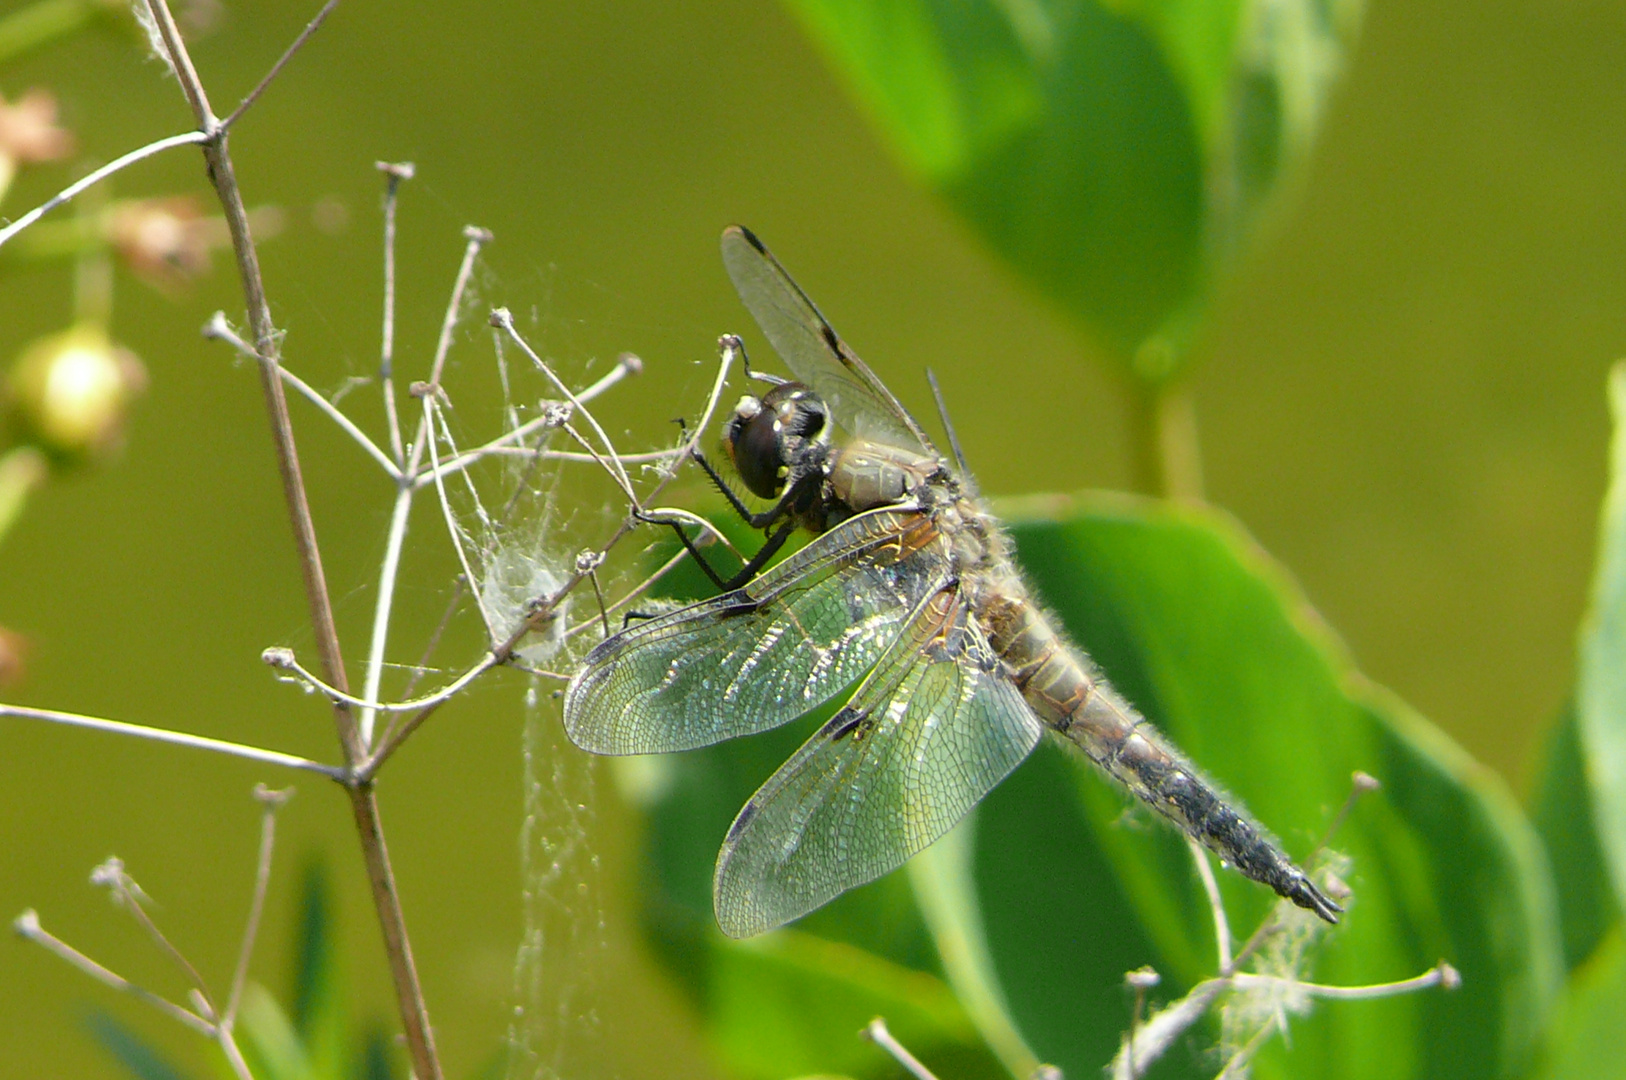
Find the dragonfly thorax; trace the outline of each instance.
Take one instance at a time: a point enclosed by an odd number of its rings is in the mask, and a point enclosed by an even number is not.
[[[882,506],[896,505],[911,497],[925,504],[922,498],[930,487],[947,488],[942,492],[945,502],[956,500],[958,493],[939,458],[933,455],[859,439],[847,444],[833,456],[828,468],[830,495],[854,513]]]

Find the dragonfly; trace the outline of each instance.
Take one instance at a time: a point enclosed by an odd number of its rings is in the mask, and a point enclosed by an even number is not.
[[[845,343],[759,239],[735,225],[720,240],[725,266],[740,297],[794,378],[754,372],[766,392],[743,396],[724,428],[723,446],[746,488],[772,505],[755,514],[703,458],[698,459],[742,516],[764,532],[769,555],[798,527],[817,534],[807,545],[765,570],[760,552],[734,581],[719,581],[720,595],[629,625],[593,648],[564,693],[563,726],[576,746],[596,754],[631,755],[682,751],[780,727],[855,689],[840,707],[754,794],[729,827],[714,869],[714,911],[722,932],[738,939],[774,929],[893,869],[946,833],[1030,754],[1047,730],[1078,749],[1124,788],[1248,877],[1334,924],[1342,911],[1248,814],[1225,796],[1124,698],[1037,605],[1017,566],[1011,543],[980,498],[963,460],[947,458],[877,376]]]

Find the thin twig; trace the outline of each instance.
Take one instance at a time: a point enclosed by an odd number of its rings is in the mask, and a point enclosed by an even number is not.
[[[118,991],[129,994],[151,1005],[202,1035],[213,1037],[214,1026],[203,1017],[125,979],[81,953],[42,928],[36,912],[31,909],[23,912],[13,923],[13,929],[18,935],[43,947],[97,981]]]
[[[591,411],[586,409],[582,401],[537,353],[532,349],[515,328],[511,313],[506,309],[500,308],[491,312],[491,324],[503,330],[525,353],[533,363],[568,400],[575,412],[585,416],[610,460],[607,466],[622,488],[636,502],[630,479],[620,464],[612,442]],[[583,444],[591,453],[591,449],[583,440]]]
[[[1161,983],[1160,975],[1148,965],[1126,974],[1126,984],[1134,991],[1135,999],[1131,1014],[1131,1022],[1127,1041],[1121,1049],[1128,1063],[1128,1069],[1131,1077],[1136,1075],[1134,1051],[1140,1025],[1143,1019],[1147,995],[1148,991]]]
[[[221,1028],[229,1032],[234,1025],[241,999],[269,885],[274,845],[277,812],[292,794],[292,789],[272,790],[262,783],[255,787],[255,796],[262,806],[261,834],[255,883],[247,921],[226,1003],[219,1022]]]
[[[288,369],[279,365],[278,370],[283,381],[308,400],[337,425],[380,465],[391,479],[399,481],[402,469],[382,449],[343,412],[318,391]],[[259,357],[252,347],[231,329],[223,313],[217,311],[203,330],[204,337],[226,342],[246,357],[257,361]]]
[[[440,384],[465,292],[471,279],[475,263],[481,248],[494,239],[490,231],[474,226],[464,228],[465,250],[444,315],[429,374],[425,381],[432,387]],[[424,443],[430,432],[428,417],[420,418],[419,425],[412,441],[411,460],[406,471],[408,475],[415,473],[422,462],[425,451]]]
[[[427,430],[428,450],[436,479],[435,487],[445,523],[465,579],[469,582],[470,593],[480,614],[489,641],[494,639],[497,631],[492,614],[486,607],[483,593],[462,542],[462,535],[459,529],[446,492],[437,449],[439,437],[431,426],[437,407],[435,394],[425,393],[423,400],[424,424],[420,430]]]
[[[883,1019],[877,1016],[860,1033],[885,1051],[918,1080],[937,1080],[934,1074],[891,1035]]]
[[[1361,797],[1366,794],[1380,789],[1382,784],[1374,776],[1358,770],[1352,774],[1350,790],[1345,800],[1329,825],[1325,833],[1316,846],[1306,858],[1306,862],[1331,844],[1333,838],[1346,821]]]
[[[200,972],[161,930],[147,913],[141,901],[144,893],[125,870],[122,860],[111,858],[93,870],[91,883],[108,887],[116,902],[127,911],[157,945],[160,951],[170,957],[194,989],[196,1002],[201,1006],[200,1013],[211,1023],[216,1023],[221,1015]]]
[[[310,21],[261,80],[230,115],[219,123],[222,129],[229,129],[258,99],[293,57],[322,24],[337,5],[340,0],[329,0]]]
[[[0,246],[41,218],[45,214],[69,201],[89,188],[135,163],[167,150],[186,145],[197,145],[207,143],[212,136],[202,131],[193,131],[158,140],[131,151],[86,175],[0,230]]]
[[[688,554],[686,550],[680,548],[666,563],[649,575],[635,587],[608,605],[605,614],[611,614],[628,605],[649,589],[684,560]],[[595,626],[601,625],[598,618],[589,618],[567,628],[561,636],[565,641]]]
[[[379,584],[362,695],[364,701],[377,701],[381,686],[394,593],[410,515],[413,493],[412,485],[404,483],[397,487],[393,503],[385,548],[379,571]],[[361,744],[370,748],[372,744],[376,710],[365,706],[358,716]]]
[[[1285,1031],[1281,1019],[1273,1017],[1248,1039],[1249,1040],[1230,1057],[1215,1080],[1224,1080],[1241,1075],[1241,1070],[1246,1068],[1268,1039],[1279,1030]]]
[[[358,767],[357,774],[365,779],[371,779],[418,728],[431,717],[447,699],[443,698],[432,702],[409,718],[390,728],[370,757]]]
[[[376,167],[387,176],[384,210],[383,324],[381,331],[380,380],[392,453],[399,469],[405,468],[405,455],[393,379],[396,280],[396,227],[398,204],[398,189],[403,182],[412,178],[416,170],[411,163],[395,163],[377,162]]]
[[[264,651],[261,658],[270,666],[293,673],[302,682],[325,696],[355,707],[387,713],[404,713],[438,704],[454,696],[466,686],[497,663],[495,656],[488,652],[469,669],[445,686],[431,694],[413,700],[397,702],[377,702],[359,698],[339,690],[327,684],[299,663],[292,651],[284,648],[273,648]]]
[[[1217,882],[1208,861],[1206,850],[1193,837],[1187,836],[1187,843],[1195,862],[1199,876],[1208,899],[1215,928],[1218,956],[1218,970],[1222,973],[1228,973],[1233,970],[1231,951],[1231,939],[1228,921]]]
[[[417,471],[424,455],[424,442],[432,436],[426,395],[426,411],[418,426],[410,451],[410,458],[401,470],[379,575],[379,582],[362,697],[368,701],[377,700],[382,679],[393,601],[414,491],[413,485],[404,479]],[[488,231],[472,228],[465,229],[466,247],[444,318],[429,380],[431,386],[438,385],[449,349],[458,311],[480,249],[492,237]],[[371,748],[375,715],[372,710],[366,710],[359,717],[359,737],[363,747]],[[392,437],[398,443],[400,437],[398,427]]]
[[[628,376],[642,373],[643,363],[640,357],[630,352],[623,352],[618,356],[616,365],[598,380],[577,394],[577,399],[584,403],[592,401]]]
[[[611,633],[604,596],[597,571],[604,559],[601,554],[589,550],[580,553],[577,557],[576,564],[578,570],[585,571],[592,586],[604,635],[607,639]]]
[[[232,240],[261,374],[285,497],[295,537],[314,634],[329,682],[341,686],[347,683],[318,546],[280,374],[280,343],[271,315],[246,210],[225,139],[165,0],[144,0],[167,49],[168,58],[201,130],[209,136],[201,145]],[[348,762],[360,759],[353,720],[341,708],[334,717]]]
[[[211,751],[254,761],[314,772],[343,783],[347,776],[345,769],[289,754],[171,730],[65,712],[0,703],[0,717],[11,716],[135,737],[151,741]]]
[[[1279,976],[1250,973],[1238,973],[1230,977],[1232,984],[1237,989],[1290,987],[1315,997],[1338,1000],[1364,1000],[1404,994],[1435,986],[1454,991],[1460,986],[1461,976],[1453,966],[1443,960],[1426,972],[1413,978],[1386,983],[1350,987],[1304,982]]]
[[[727,381],[728,372],[734,360],[743,355],[743,347],[738,336],[724,335],[719,341],[719,358],[718,373],[700,423],[683,447],[683,452],[669,472],[656,484],[646,498],[651,501],[657,498],[677,475],[675,464],[692,455],[704,430],[708,427]],[[552,593],[538,602],[536,615],[525,625],[516,630],[509,640],[496,650],[497,655],[505,662],[513,649],[539,620],[551,618],[555,608],[580,582],[584,575],[577,571]],[[635,512],[624,519],[608,540],[599,550],[601,554],[608,552],[641,521]]]

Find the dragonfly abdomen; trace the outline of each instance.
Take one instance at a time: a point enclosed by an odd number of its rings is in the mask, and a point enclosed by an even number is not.
[[[1257,823],[1235,806],[1094,670],[1092,665],[1063,639],[1029,600],[1004,588],[982,606],[990,641],[1029,705],[1048,726],[1080,748],[1094,762],[1136,796],[1250,878],[1268,885],[1282,896],[1334,923],[1342,909],[1326,897]]]

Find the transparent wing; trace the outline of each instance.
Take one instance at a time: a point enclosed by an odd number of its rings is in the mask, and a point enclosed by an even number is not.
[[[739,295],[778,354],[799,381],[811,387],[831,409],[837,424],[853,435],[904,449],[919,449],[938,456],[924,432],[885,386],[839,337],[812,302],[756,236],[737,224],[724,231],[721,244],[725,265]]]
[[[776,727],[810,711],[861,676],[882,655],[910,611],[941,585],[948,571],[947,553],[929,520],[918,512],[887,509],[855,516],[738,590],[635,625],[597,645],[568,686],[564,703],[564,723],[569,737],[579,747],[600,754],[644,754],[688,749]]]
[[[1032,751],[1042,726],[1003,671],[955,588],[951,586],[929,596],[851,701],[770,778],[739,813],[720,852],[714,886],[716,917],[725,934],[742,937],[766,931],[815,909],[842,892],[887,873],[945,833]]]

